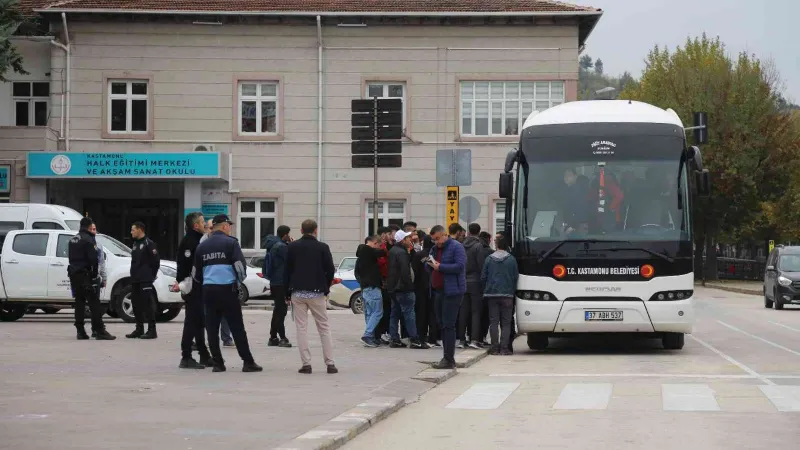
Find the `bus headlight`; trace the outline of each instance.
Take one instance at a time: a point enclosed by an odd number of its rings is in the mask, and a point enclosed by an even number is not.
[[[789,286],[792,284],[792,280],[789,279],[783,276],[779,276],[777,282],[782,286]]]
[[[559,301],[552,293],[541,291],[531,291],[525,290],[516,292],[516,297],[524,300],[535,301]]]
[[[693,290],[680,290],[678,291],[668,291],[658,292],[653,295],[650,299],[650,301],[675,301],[682,300],[690,298],[693,294]]]

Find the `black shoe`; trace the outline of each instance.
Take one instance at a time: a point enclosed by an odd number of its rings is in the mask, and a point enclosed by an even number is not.
[[[90,339],[85,330],[83,327],[76,327],[77,331],[77,340],[86,340]]]
[[[259,372],[263,371],[263,367],[260,366],[253,361],[254,362],[246,362],[244,363],[242,368],[242,372]]]
[[[407,347],[406,344],[399,340],[393,340],[390,345],[390,348],[405,348]]]
[[[335,365],[328,365],[327,368],[327,373],[330,374],[336,374],[339,372]]]
[[[501,354],[501,351],[499,345],[495,346],[492,346],[488,352],[489,355],[497,355]]]
[[[206,367],[212,367],[213,365],[213,359],[209,356],[201,356],[199,361],[199,365],[200,364]]]
[[[115,340],[117,336],[114,336],[107,332],[108,331],[104,329],[97,332],[96,333],[95,339],[98,340]]]
[[[179,368],[184,369],[205,369],[205,365],[199,363],[192,358],[182,358],[179,365]]]
[[[454,369],[457,367],[456,366],[455,362],[452,362],[445,359],[442,359],[441,361],[432,365],[432,368],[437,369]]]
[[[267,345],[270,347],[276,347],[279,345],[280,341],[278,338],[270,338],[268,341]]]
[[[227,370],[225,365],[221,364],[217,365],[216,363],[213,367],[212,372],[224,372]]]
[[[312,368],[309,364],[309,366],[302,366],[301,369],[298,370],[298,373],[305,374],[311,374],[312,372]]]
[[[148,331],[139,337],[141,339],[155,339],[159,336],[157,336],[156,328],[154,326],[152,327],[148,327]]]
[[[93,338],[96,338],[96,331],[93,330],[91,334],[92,339]]]
[[[428,349],[431,347],[428,344],[418,339],[415,339],[410,341],[410,348],[415,349]]]
[[[500,350],[499,355],[504,356],[509,356],[513,354],[512,352],[507,349],[502,349],[504,350]]]
[[[143,326],[137,326],[133,332],[129,334],[126,335],[126,338],[133,339],[139,338],[145,334]]]
[[[278,347],[287,348],[291,348],[292,346],[292,345],[287,338],[284,338],[279,341]]]

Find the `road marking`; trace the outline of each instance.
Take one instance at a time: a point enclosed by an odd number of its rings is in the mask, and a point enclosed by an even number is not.
[[[754,375],[737,375],[715,374],[677,374],[629,373],[596,374],[580,373],[558,373],[554,374],[542,373],[520,373],[518,374],[490,374],[489,377],[516,377],[539,378],[546,378],[550,377],[557,378],[649,378],[684,378],[707,379],[761,379],[761,377]],[[795,376],[784,376],[784,377],[800,379],[800,375]]]
[[[795,328],[776,322],[772,321],[768,321],[771,323],[778,326],[791,330],[796,332],[800,332],[800,329]]]
[[[475,383],[466,391],[445,407],[449,409],[459,409],[482,410],[496,409],[503,404],[506,399],[519,387],[520,383]]]
[[[779,412],[800,412],[800,386],[759,386],[762,392],[766,395]]]
[[[584,384],[576,383],[569,383],[563,388],[559,397],[554,405],[552,409],[584,410],[603,410],[607,408],[611,397],[613,386],[611,383]]]
[[[760,380],[764,383],[768,385],[775,385],[775,383],[761,375],[756,372],[752,369],[742,363],[739,362],[716,348],[710,344],[693,335],[687,335],[696,341],[719,356],[731,363],[735,365],[752,376]]]
[[[782,345],[773,342],[759,336],[757,336],[733,326],[721,321],[717,320],[719,323],[728,328],[741,333],[758,340],[763,342],[776,348],[784,350],[797,356],[800,356],[800,352],[790,349]]]
[[[662,384],[662,395],[663,409],[666,411],[719,411],[720,407],[715,398],[713,390],[707,384]]]

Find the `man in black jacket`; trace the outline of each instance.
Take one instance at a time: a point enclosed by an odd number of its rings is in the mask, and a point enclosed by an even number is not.
[[[160,266],[160,257],[155,243],[146,236],[145,225],[141,222],[135,222],[131,228],[131,235],[134,240],[131,255],[131,267],[130,272],[132,287],[132,303],[136,324],[135,331],[125,336],[128,338],[153,339],[157,338],[155,315],[156,299],[153,283],[157,276]],[[148,322],[148,331],[144,332],[144,321]]]
[[[266,237],[266,253],[263,274],[270,282],[270,288],[274,303],[274,308],[271,320],[269,346],[276,346],[290,349],[291,344],[286,336],[285,325],[285,318],[288,312],[288,305],[286,293],[286,287],[284,283],[288,248],[287,244],[291,242],[290,227],[282,225],[277,228],[277,237],[271,235]]]
[[[202,297],[202,286],[193,286],[188,293],[181,293],[185,306],[185,318],[181,343],[182,357],[178,368],[191,369],[201,369],[212,366],[212,360],[208,349],[205,344],[205,324]],[[197,211],[187,215],[185,219],[186,233],[179,246],[178,252],[176,281],[172,288],[173,292],[179,290],[179,283],[191,277],[191,273],[194,266],[196,250],[204,234],[205,222],[203,215]],[[199,363],[192,358],[192,341],[196,342],[200,359]]]
[[[98,265],[98,249],[94,234],[89,230],[93,224],[92,218],[85,217],[80,220],[80,232],[71,239],[68,244],[68,264],[67,272],[75,298],[75,324],[78,340],[86,340],[90,338],[87,334],[84,327],[85,307],[88,303],[91,313],[92,330],[97,340],[113,340],[117,338],[106,331],[102,318],[102,313],[96,287],[101,283]]]
[[[399,325],[401,314],[404,320],[412,348],[429,348],[426,343],[421,342],[417,333],[415,311],[415,294],[414,273],[411,267],[411,254],[412,248],[411,233],[400,230],[395,233],[395,244],[389,252],[388,274],[386,282],[386,289],[391,299],[390,334],[392,340],[390,346],[394,348],[403,348],[407,346],[400,340]]]
[[[364,346],[374,348],[380,345],[375,334],[377,327],[383,316],[383,303],[381,289],[383,284],[378,259],[386,256],[386,251],[381,248],[381,241],[378,235],[366,237],[364,244],[359,245],[356,254],[357,258],[355,274],[360,286],[364,306],[365,324],[365,331],[361,339]]]
[[[333,357],[333,347],[327,313],[327,299],[334,277],[335,270],[329,246],[317,240],[317,223],[313,220],[307,219],[301,225],[302,238],[288,245],[285,286],[291,290],[291,300],[297,332],[297,344],[299,348],[302,364],[299,374],[312,374],[311,359],[307,334],[309,309],[314,318],[322,343],[324,360],[329,374],[338,373]]]
[[[434,244],[430,237],[426,235],[423,231],[419,230],[417,233],[422,244],[421,249],[414,252],[412,256],[412,268],[414,272],[415,288],[415,303],[417,332],[421,341],[425,342],[432,346],[438,346],[439,334],[434,311],[430,290],[430,275],[426,269],[426,261]]]
[[[468,226],[469,235],[465,238],[463,244],[467,255],[466,274],[467,291],[460,309],[458,328],[459,348],[469,347],[476,349],[482,348],[480,344],[484,337],[480,335],[482,329],[483,297],[483,291],[481,283],[481,274],[485,260],[491,253],[482,244],[479,238],[481,228],[479,224],[473,223]],[[468,344],[466,338],[468,329],[470,341]]]

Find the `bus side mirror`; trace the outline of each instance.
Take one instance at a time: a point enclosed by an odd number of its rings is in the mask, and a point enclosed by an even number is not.
[[[708,143],[708,135],[707,114],[704,112],[693,112],[693,130],[694,140],[696,144],[701,145]]]
[[[517,149],[513,149],[507,154],[506,159],[504,165],[504,172],[507,173],[511,172],[513,169],[514,163],[516,162],[517,158]]]
[[[710,195],[711,191],[710,175],[708,169],[705,169],[695,172],[695,182],[698,196],[707,197]]]
[[[513,195],[513,173],[501,173],[499,179],[499,197],[502,199],[511,199]]]

